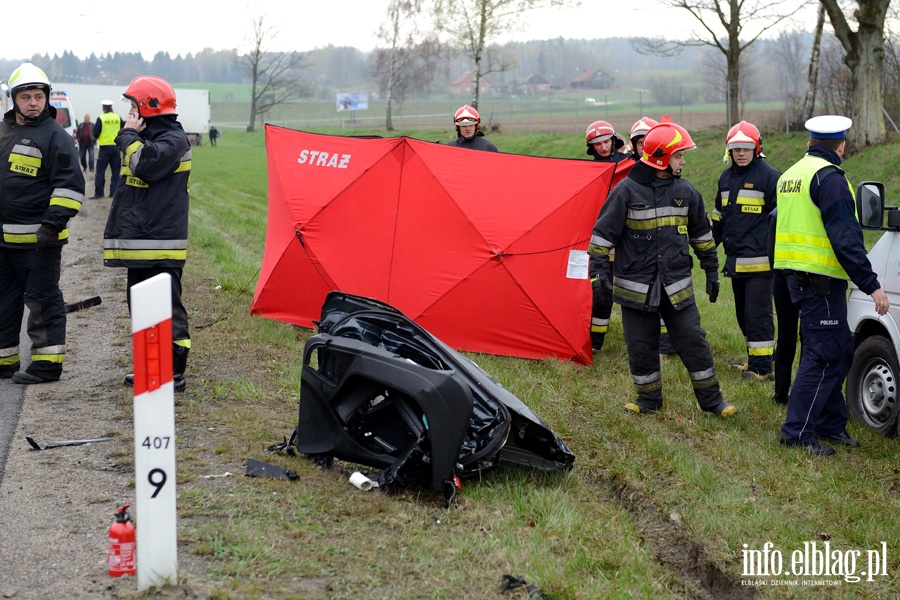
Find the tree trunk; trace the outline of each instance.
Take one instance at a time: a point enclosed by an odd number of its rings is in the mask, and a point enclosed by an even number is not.
[[[740,53],[727,55],[727,70],[726,75],[727,103],[728,117],[730,121],[726,126],[730,127],[741,120],[741,114],[739,110],[740,78]]]
[[[817,92],[817,86],[822,35],[824,27],[825,11],[824,5],[819,4],[817,20],[814,38],[811,50],[810,61],[808,73],[808,88],[804,100],[800,115],[800,124],[804,124],[814,114]]]
[[[882,84],[885,17],[891,0],[857,0],[858,9],[854,13],[854,18],[859,26],[856,32],[852,31],[837,0],[820,0],[828,15],[835,33],[845,51],[844,63],[850,71],[852,88],[850,116],[854,123],[847,135],[851,149],[880,144],[887,137],[882,110],[883,103]]]
[[[848,52],[845,61],[852,74],[852,102],[851,117],[854,125],[848,133],[852,145],[858,148],[871,145],[876,145],[884,141],[886,132],[882,111],[883,101],[881,82],[883,66],[883,29],[861,22],[857,34],[857,43],[854,52]]]
[[[249,132],[254,132],[255,130],[256,108],[257,104],[257,94],[256,94],[258,78],[258,62],[253,65],[251,94],[250,119],[246,131]]]

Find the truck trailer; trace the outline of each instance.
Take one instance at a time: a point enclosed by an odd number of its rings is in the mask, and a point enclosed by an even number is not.
[[[53,93],[63,92],[77,112],[73,115],[76,123],[80,123],[83,119],[84,114],[89,114],[93,123],[96,119],[102,110],[101,105],[104,100],[112,100],[113,110],[124,120],[127,116],[131,104],[121,96],[128,86],[80,84],[60,84],[53,89]],[[176,96],[176,110],[178,117],[192,145],[201,145],[204,137],[209,132],[210,112],[209,90],[174,88]]]

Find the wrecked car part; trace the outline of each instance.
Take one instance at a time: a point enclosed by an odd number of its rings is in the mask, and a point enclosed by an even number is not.
[[[284,479],[295,480],[299,478],[295,470],[288,470],[275,465],[254,459],[248,459],[246,471],[245,475],[251,477],[265,477],[277,479]]]
[[[562,440],[523,403],[475,363],[443,343],[393,307],[377,300],[334,291],[326,297],[317,334],[307,341],[304,351],[299,417],[294,441],[299,452],[320,461],[334,457],[384,470],[378,481],[383,486],[429,484],[449,501],[460,487],[456,475],[473,475],[497,465],[531,468],[547,472],[570,469],[575,457]]]
[[[35,450],[42,450],[55,447],[84,445],[87,444],[111,441],[115,438],[110,437],[80,440],[61,440],[57,441],[49,440],[45,442],[37,442],[31,437],[25,437],[31,447]]]

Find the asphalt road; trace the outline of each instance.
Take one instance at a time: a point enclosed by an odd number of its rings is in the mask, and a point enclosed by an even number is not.
[[[2,484],[6,463],[11,442],[17,427],[24,396],[26,386],[17,384],[8,379],[0,379],[0,484]],[[25,333],[25,321],[23,320],[22,330],[23,334],[19,344],[23,357],[28,356],[31,348],[30,341]],[[22,362],[22,368],[27,367],[27,362]]]

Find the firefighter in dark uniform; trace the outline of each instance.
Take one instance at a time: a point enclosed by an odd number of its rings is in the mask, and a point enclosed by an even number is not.
[[[177,392],[187,388],[184,374],[191,344],[187,315],[182,299],[182,272],[187,253],[189,197],[188,188],[191,169],[191,149],[187,136],[177,119],[175,91],[169,83],[159,77],[141,76],[134,79],[122,95],[133,104],[124,126],[114,140],[125,158],[116,195],[112,203],[104,235],[104,265],[111,267],[127,267],[128,306],[132,286],[162,273],[170,274],[172,287],[173,384]],[[125,384],[133,384],[133,375],[128,375]]]
[[[851,120],[843,116],[827,115],[809,119],[804,126],[811,132],[806,155],[782,175],[778,182],[778,212],[773,266],[786,270],[788,287],[794,304],[799,307],[802,344],[801,359],[789,397],[786,417],[781,429],[781,445],[800,448],[814,456],[834,455],[834,447],[819,443],[825,441],[851,447],[860,445],[846,431],[848,416],[842,387],[853,360],[854,344],[847,320],[847,279],[872,297],[878,315],[887,314],[889,302],[867,257],[861,227],[857,219],[853,191],[840,166]]]
[[[713,214],[713,234],[717,244],[723,244],[726,259],[723,273],[732,280],[737,321],[746,342],[748,361],[741,369],[744,380],[761,381],[774,379],[772,362],[775,345],[772,302],[773,294],[773,272],[770,266],[768,248],[768,217],[775,206],[777,181],[781,173],[763,160],[761,137],[758,128],[744,120],[730,129],[726,137],[726,157],[732,164],[724,170],[718,181]]]
[[[485,138],[483,132],[480,131],[480,116],[477,110],[468,105],[464,105],[455,112],[453,120],[457,135],[457,138],[447,143],[448,146],[495,152],[498,151],[497,147],[491,142]]]
[[[702,410],[727,418],[738,411],[722,398],[709,344],[701,327],[692,284],[692,262],[687,248],[692,247],[706,274],[706,290],[712,303],[718,296],[718,257],[702,197],[693,185],[680,177],[684,162],[684,152],[696,148],[687,130],[676,124],[667,122],[653,127],[644,138],[641,162],[634,165],[628,175],[612,192],[604,205],[594,228],[589,251],[604,262],[614,246],[618,256],[614,264],[613,297],[621,306],[624,332],[633,382],[637,393],[636,401],[625,405],[626,411],[642,414],[654,412],[662,407],[663,401],[659,352],[659,318],[663,317],[678,355],[688,370],[695,396]]]
[[[602,349],[609,326],[613,306],[611,269],[610,264],[614,258],[614,250],[610,250],[607,260],[601,261],[593,255],[589,257],[589,274],[592,287],[592,306],[590,332],[592,348],[595,353]],[[587,153],[594,161],[616,163],[626,159],[630,156],[619,151],[625,144],[616,134],[611,124],[606,121],[595,121],[586,129],[586,139]]]
[[[10,76],[8,83],[13,109],[4,114],[0,129],[0,168],[0,225],[3,234],[0,240],[0,376],[21,384],[34,384],[60,380],[66,351],[66,306],[59,284],[62,248],[68,239],[68,221],[79,212],[84,197],[85,184],[73,139],[55,119],[57,110],[48,104],[51,86],[45,72],[30,63],[23,63]],[[29,308],[27,330],[31,343],[31,362],[24,371],[20,370],[20,333],[25,305]]]

